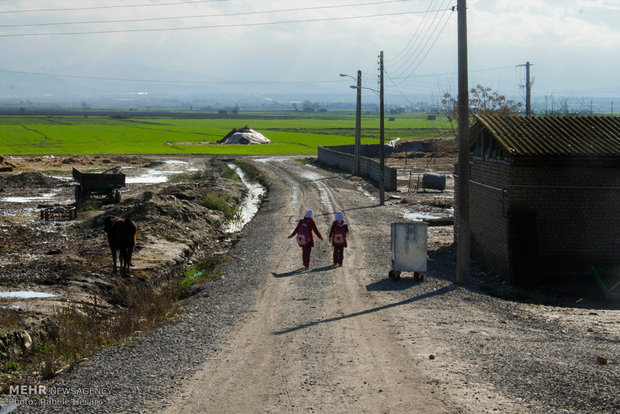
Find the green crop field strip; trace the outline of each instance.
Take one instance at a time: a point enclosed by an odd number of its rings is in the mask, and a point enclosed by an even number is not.
[[[169,154],[296,155],[316,154],[317,146],[353,144],[355,132],[354,112],[335,112],[319,116],[311,116],[303,114],[272,114],[268,113],[231,117],[195,119],[187,119],[176,117],[147,118],[141,117],[93,116],[0,116],[0,154],[55,154]],[[445,118],[430,122],[423,114],[399,114],[391,119],[386,115],[385,136],[386,141],[399,137],[403,139],[418,139],[449,135],[451,130]],[[235,128],[241,128],[245,125],[263,134],[273,142],[269,145],[219,145],[214,143]],[[378,143],[379,133],[379,118],[376,114],[364,114],[362,121],[362,144]]]

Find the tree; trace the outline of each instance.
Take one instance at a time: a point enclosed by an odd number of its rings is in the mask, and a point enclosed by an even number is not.
[[[479,84],[469,92],[470,122],[473,122],[473,115],[477,114],[484,115],[496,114],[507,115],[517,113],[523,104],[509,99],[488,87],[486,87]],[[443,97],[442,104],[446,107],[447,117],[451,124],[458,120],[458,99],[451,94],[446,92]]]

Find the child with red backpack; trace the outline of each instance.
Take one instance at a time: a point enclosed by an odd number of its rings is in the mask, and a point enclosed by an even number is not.
[[[323,240],[322,236],[319,231],[313,219],[314,215],[312,210],[307,210],[303,219],[300,220],[292,234],[287,237],[291,238],[297,234],[297,241],[299,246],[302,247],[302,258],[303,264],[306,270],[309,268],[310,256],[312,248],[314,244],[312,232],[316,233],[319,239]]]
[[[344,218],[342,211],[338,211],[335,215],[335,219],[331,227],[329,234],[329,238],[333,246],[333,265],[342,266],[344,249],[347,245],[346,235],[348,232],[348,225]]]

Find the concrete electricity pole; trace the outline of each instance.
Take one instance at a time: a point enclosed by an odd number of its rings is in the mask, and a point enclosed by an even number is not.
[[[530,77],[530,68],[533,64],[532,65],[529,61],[522,65],[517,65],[520,66],[525,66],[526,70],[526,81],[525,85],[526,91],[526,116],[530,116],[532,115],[531,104],[531,89],[533,82],[531,82]]]
[[[385,181],[384,138],[384,64],[383,51],[380,51],[379,61],[380,65],[380,171],[381,175],[380,180],[380,205],[384,205],[385,201]]]
[[[353,174],[359,176],[360,174],[361,136],[361,105],[362,83],[362,74],[361,70],[357,70],[357,85],[350,87],[357,90],[356,105],[356,129],[355,134],[354,157]],[[349,77],[355,79],[350,75],[341,73],[340,76],[343,77]]]
[[[360,156],[361,134],[361,104],[362,82],[362,74],[361,70],[357,70],[357,89],[356,112],[356,129],[355,136],[354,159],[354,175],[359,176],[360,174]]]
[[[470,274],[470,208],[469,185],[469,120],[468,77],[467,44],[466,5],[466,0],[458,0],[457,4],[458,14],[458,135],[458,172],[457,215],[457,259],[456,282],[465,285],[469,284]]]

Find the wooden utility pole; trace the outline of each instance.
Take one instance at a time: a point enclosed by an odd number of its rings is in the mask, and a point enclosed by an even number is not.
[[[357,70],[357,90],[356,113],[356,129],[355,136],[354,159],[354,175],[360,176],[360,156],[361,134],[361,106],[362,84],[362,74],[361,70]]]
[[[385,160],[384,137],[384,52],[380,50],[379,61],[379,67],[380,97],[380,175],[381,173],[380,182],[380,205],[384,205],[385,201]]]
[[[458,169],[457,216],[457,263],[456,282],[464,285],[469,284],[470,274],[470,225],[469,218],[470,208],[469,185],[469,114],[468,81],[467,40],[466,9],[466,0],[458,0],[457,4],[458,12],[458,137]]]

